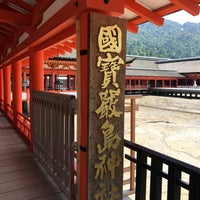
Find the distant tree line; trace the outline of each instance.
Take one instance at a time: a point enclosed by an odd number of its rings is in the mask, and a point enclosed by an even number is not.
[[[165,24],[163,26],[159,27],[151,23],[146,23],[139,26],[139,31],[137,34],[127,33],[127,54],[130,55],[148,56],[168,58],[176,59],[177,58],[200,57],[200,23],[192,23],[188,22],[182,25],[178,23],[167,20],[165,20]]]

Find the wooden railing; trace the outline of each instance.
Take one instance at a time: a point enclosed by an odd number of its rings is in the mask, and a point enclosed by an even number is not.
[[[13,107],[11,105],[7,104],[6,107],[6,112],[7,116],[10,121],[13,121]]]
[[[21,113],[18,112],[17,115],[17,122],[16,127],[19,132],[22,136],[23,137],[27,140],[28,143],[30,143],[31,138],[31,134],[30,119],[26,116]],[[4,101],[2,100],[0,100],[0,108],[1,110],[6,112],[6,115],[12,124],[13,120],[13,107],[11,105],[7,104],[6,106],[6,110],[4,110]]]
[[[37,92],[33,91],[33,128],[34,150],[37,157],[53,178],[65,192],[69,199],[76,199],[75,185],[76,181],[76,155],[74,147],[74,129],[75,123],[74,119],[76,107],[76,102],[74,97],[60,94],[54,94],[43,92]],[[184,194],[188,200],[200,200],[200,169],[157,152],[141,146],[127,140],[124,140],[124,146],[130,150],[130,154],[126,154],[124,157],[130,161],[132,166],[129,185],[131,182],[130,191],[135,189],[135,200],[144,200],[148,199],[153,200],[159,200],[163,199],[172,200],[182,200]],[[31,136],[30,129],[30,120],[24,115],[17,112],[17,129],[29,140]],[[13,118],[13,111],[12,106],[6,104],[6,111],[9,118],[11,121]],[[4,110],[4,101],[1,99],[1,109]],[[136,182],[132,183],[135,178],[136,173]]]
[[[40,162],[45,168],[49,173],[54,180],[62,189],[66,195],[70,199],[75,199],[75,189],[74,168],[74,164],[75,160],[74,155],[74,121],[76,104],[75,97],[67,95],[46,92],[34,91],[32,93],[33,112],[32,114],[33,118],[33,122],[32,126],[33,134],[34,151],[37,157]]]
[[[21,113],[18,112],[17,115],[17,125],[16,125],[18,130],[23,136],[27,141],[28,142],[30,143],[31,139],[31,131],[30,118],[29,118]]]
[[[172,200],[181,200],[185,194],[188,196],[186,199],[191,200],[200,200],[200,168],[195,167],[186,163],[182,162],[157,152],[141,146],[126,140],[124,142],[124,146],[134,151],[135,151],[136,157],[131,156],[126,154],[125,158],[136,164],[136,185],[135,200],[146,200],[146,198],[152,200],[159,200],[163,199]],[[161,192],[165,190],[165,192]]]
[[[0,108],[3,112],[4,108],[4,100],[0,99]]]

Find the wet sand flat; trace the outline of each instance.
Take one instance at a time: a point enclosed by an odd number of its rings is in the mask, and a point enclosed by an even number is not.
[[[179,98],[170,97],[148,96],[144,96],[141,98],[136,99],[136,103],[138,106],[138,110],[135,114],[135,121],[136,125],[135,130],[135,142],[141,145],[154,150],[190,164],[200,168],[200,100]],[[130,138],[130,113],[125,113],[125,138],[128,139]],[[130,100],[127,98],[125,102],[127,106],[130,104]],[[134,199],[134,194],[124,199]],[[182,200],[188,199],[187,194],[184,194]]]
[[[180,160],[187,160],[187,162],[200,168],[200,100],[167,97],[149,96],[144,96],[141,98],[136,99],[136,103],[138,106],[138,110],[135,115],[136,119],[135,142],[149,148],[154,150],[165,154]],[[130,114],[126,112],[125,117],[125,132],[127,136],[130,131]],[[128,103],[129,99],[125,101]]]

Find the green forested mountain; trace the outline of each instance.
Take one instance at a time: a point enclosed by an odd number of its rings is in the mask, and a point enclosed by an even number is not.
[[[129,55],[150,56],[170,58],[174,59],[178,58],[199,57],[200,55],[200,23],[192,23],[188,22],[182,25],[178,23],[167,20],[165,20],[165,24],[163,26],[159,27],[151,23],[146,23],[139,26],[139,30],[137,34],[133,34],[128,32],[127,37],[127,54]]]

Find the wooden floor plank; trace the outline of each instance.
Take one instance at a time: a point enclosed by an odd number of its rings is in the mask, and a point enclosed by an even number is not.
[[[41,176],[41,172],[39,171],[37,170],[39,169],[33,168],[31,169],[26,169],[13,172],[8,173],[0,174],[0,184],[13,181],[22,179],[27,178],[38,176]]]
[[[3,115],[0,111],[0,200],[28,200],[32,199],[39,200],[68,200],[64,194],[52,180],[49,176],[34,158],[34,155],[30,152],[28,147],[22,140],[17,133],[13,130],[11,125]]]
[[[0,174],[12,172],[26,169],[34,168],[36,167],[35,163],[34,163],[30,161],[31,162],[25,163],[20,163],[7,166],[0,167]]]
[[[27,146],[26,146],[22,144],[16,144],[18,145],[13,145],[1,146],[0,149],[0,155],[8,153],[13,153],[23,151],[27,151]]]
[[[66,198],[64,194],[62,193],[59,193],[49,196],[42,197],[38,198],[35,199],[37,200],[59,200],[57,199],[62,200],[66,200]]]
[[[0,167],[10,166],[11,165],[20,163],[31,162],[32,160],[32,156],[31,158],[28,154],[28,156],[24,156],[16,158],[8,159],[4,160],[0,160]]]
[[[32,187],[38,185],[40,185],[42,188],[42,184],[46,184],[48,181],[49,180],[42,178],[44,177],[39,176],[35,176],[33,177],[22,179],[17,180],[13,181],[0,184],[0,194],[4,193],[11,192],[18,190],[27,188]]]
[[[18,199],[23,200],[33,199],[37,198],[42,197],[53,195],[59,192],[60,192],[60,190],[52,184],[48,184],[48,183],[46,184],[38,185],[26,188],[13,191],[5,193],[0,194],[0,199],[3,200],[14,200]]]
[[[0,156],[0,161],[3,160],[12,159],[19,158],[27,156],[31,155],[30,154],[30,152],[29,151],[25,151],[25,152],[20,153],[6,154],[8,155],[5,154]]]

